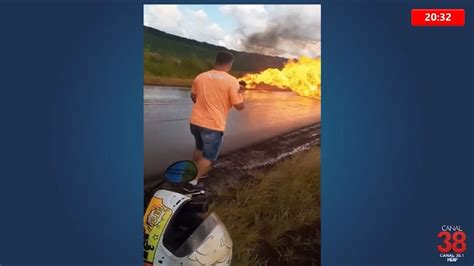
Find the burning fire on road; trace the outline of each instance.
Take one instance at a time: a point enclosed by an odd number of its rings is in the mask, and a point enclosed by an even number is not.
[[[243,82],[247,88],[251,89],[256,88],[258,84],[266,84],[285,89],[289,89],[299,95],[319,99],[321,99],[321,62],[320,58],[311,58],[302,56],[298,60],[292,59],[289,60],[282,69],[270,68],[258,73],[244,75],[239,81]]]

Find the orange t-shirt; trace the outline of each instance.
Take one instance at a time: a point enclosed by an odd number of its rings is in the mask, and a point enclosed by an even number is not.
[[[196,95],[196,102],[193,107],[190,119],[190,123],[201,127],[220,131],[224,131],[227,117],[229,111],[233,105],[243,102],[243,99],[239,92],[240,85],[237,79],[226,72],[214,70],[211,70],[200,74],[194,80],[191,92]]]

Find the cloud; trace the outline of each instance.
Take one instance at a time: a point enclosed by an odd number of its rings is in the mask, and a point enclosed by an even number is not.
[[[144,25],[165,31],[165,32],[188,38],[207,42],[213,44],[219,44],[219,41],[224,39],[225,34],[222,28],[216,23],[210,21],[208,16],[204,10],[193,10],[186,8],[182,10],[176,5],[144,5]]]
[[[226,31],[219,25],[220,21],[212,21],[203,9],[192,10],[184,5],[180,6],[174,5],[144,5],[144,25],[159,29],[180,36],[223,46],[236,50],[288,57],[297,57],[304,55],[313,57],[320,56],[321,50],[321,13],[320,5],[224,5],[219,7],[219,12],[226,17],[235,21],[237,28],[232,32]]]
[[[320,5],[275,5],[273,6],[266,6],[263,11],[256,11],[262,8],[255,6],[246,7],[236,6],[223,6],[220,10],[224,13],[233,16],[237,21],[239,25],[239,29],[235,32],[236,38],[241,39],[241,49],[248,51],[253,52],[290,57],[297,57],[301,55],[312,56],[310,57],[320,56],[321,26]]]
[[[144,5],[144,25],[147,26],[157,28],[167,32],[176,34],[180,33],[179,26],[183,20],[183,16],[177,5]]]
[[[191,11],[196,18],[202,21],[206,21],[208,18],[207,14],[202,10],[197,10],[199,11]]]
[[[238,24],[238,28],[242,33],[246,35],[255,33],[263,31],[267,27],[268,19],[269,14],[268,13],[263,5],[223,5],[218,9],[225,15],[230,16],[234,18]]]
[[[294,38],[306,40],[319,41],[321,40],[321,5],[279,5],[274,8],[271,19],[280,27],[285,28],[284,36]]]

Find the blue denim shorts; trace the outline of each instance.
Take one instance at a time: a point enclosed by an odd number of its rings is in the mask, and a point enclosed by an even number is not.
[[[208,160],[213,161],[217,159],[223,139],[223,132],[206,128],[201,127],[190,123],[190,128],[191,132],[195,139],[195,146],[197,150],[202,151],[204,158]]]

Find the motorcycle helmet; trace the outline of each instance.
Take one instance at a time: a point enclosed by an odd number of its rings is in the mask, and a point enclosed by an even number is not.
[[[184,266],[188,265],[192,266],[197,265],[214,265],[219,266],[230,265],[232,254],[232,241],[230,236],[224,225],[215,213],[213,213],[206,217],[202,217],[193,206],[191,197],[169,190],[161,189],[156,191],[149,203],[144,216],[144,259],[145,265],[155,266],[162,265]]]

